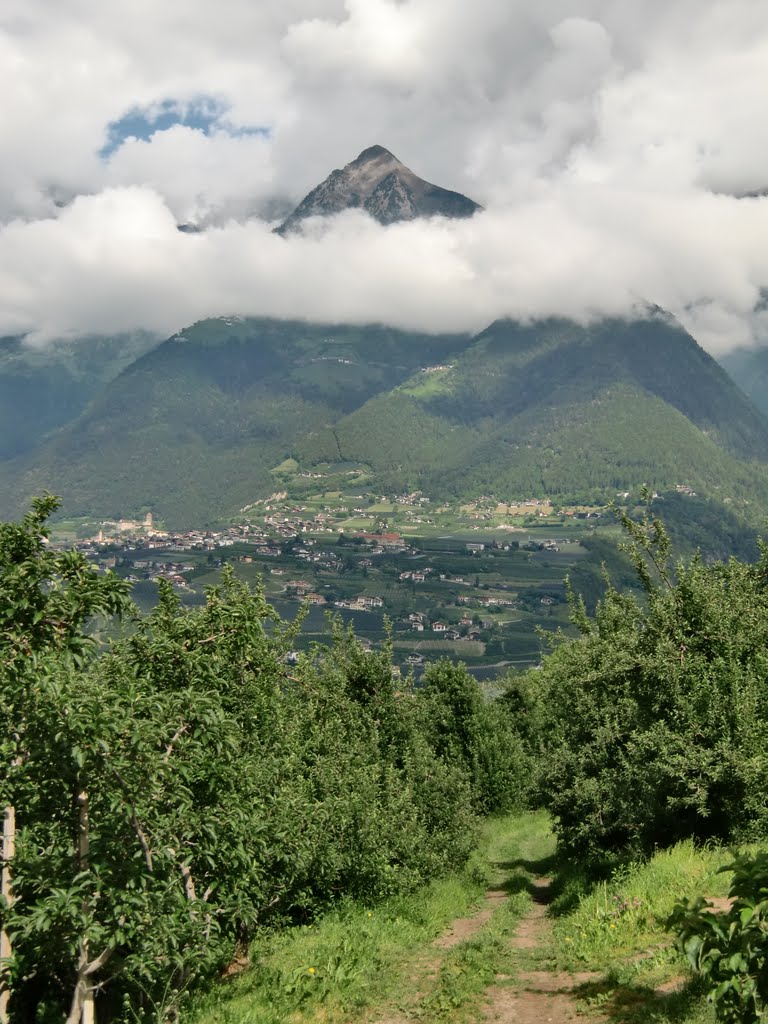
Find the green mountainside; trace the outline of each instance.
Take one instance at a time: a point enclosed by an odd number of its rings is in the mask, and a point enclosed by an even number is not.
[[[296,455],[302,465],[332,460],[334,450],[349,461],[369,463],[383,487],[407,486],[440,496],[459,497],[487,492],[497,495],[544,495],[586,499],[602,492],[608,498],[643,481],[662,490],[683,484],[724,500],[768,499],[768,425],[718,365],[684,331],[658,314],[640,322],[606,321],[589,328],[554,320],[526,326],[499,320],[481,333],[448,368],[422,373],[386,395],[379,395],[323,433],[302,440]]]
[[[498,320],[477,336],[417,334],[380,326],[336,326],[231,317],[200,322],[141,356],[105,387],[78,416],[31,452],[0,463],[0,515],[17,515],[31,496],[46,487],[63,496],[67,514],[132,515],[149,509],[175,527],[203,525],[279,490],[297,497],[350,482],[374,493],[416,488],[439,498],[471,498],[486,492],[502,499],[548,496],[561,501],[605,500],[645,483],[665,492],[679,487],[754,523],[768,508],[768,423],[723,371],[677,324],[659,312],[639,321],[607,320],[587,327],[556,319],[526,324]]]
[[[32,495],[47,487],[63,497],[68,514],[94,513],[115,516],[150,508],[177,526],[195,526],[236,510],[249,501],[275,490],[276,482],[269,470],[286,459],[299,439],[363,404],[369,397],[411,376],[423,359],[447,359],[468,343],[465,335],[429,336],[375,326],[364,327],[334,326],[257,319],[225,318],[204,321],[178,334],[139,359],[109,384],[74,421],[58,432],[31,457],[22,457],[0,464],[0,501],[5,514],[16,515]]]
[[[27,345],[18,337],[0,338],[0,459],[12,458],[36,447],[47,434],[72,420],[99,391],[125,368],[157,343],[157,338],[142,332],[112,337],[90,337],[71,342],[57,341],[38,347]]]
[[[764,348],[758,349],[747,349],[741,348],[720,357],[721,364],[736,383],[752,401],[761,412],[768,415],[768,350]]]

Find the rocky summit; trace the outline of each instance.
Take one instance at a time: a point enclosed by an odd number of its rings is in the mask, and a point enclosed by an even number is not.
[[[290,215],[275,231],[284,235],[296,229],[302,220],[312,216],[327,216],[352,208],[362,208],[382,225],[425,217],[440,216],[454,218],[470,217],[482,207],[464,195],[430,183],[419,177],[382,146],[376,145],[365,150],[354,160],[341,169],[336,169],[304,198]]]

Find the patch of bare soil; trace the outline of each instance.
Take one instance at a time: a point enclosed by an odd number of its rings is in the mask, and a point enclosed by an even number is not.
[[[654,994],[659,997],[672,994],[681,990],[685,986],[687,979],[682,975],[677,975],[659,984],[654,990]]]
[[[540,878],[532,882],[533,890],[532,894],[533,904],[530,910],[520,922],[510,943],[513,949],[533,949],[539,946],[543,935],[548,931],[549,923],[546,915],[549,887],[551,880],[547,878]]]
[[[497,907],[508,898],[508,894],[502,890],[491,890],[485,894],[482,908],[474,914],[465,918],[454,920],[449,927],[433,944],[436,949],[447,950],[471,938],[488,923]]]
[[[577,989],[597,977],[591,973],[570,973],[537,970],[520,972],[513,985],[502,977],[486,992],[487,1004],[483,1020],[505,1024],[557,1024],[577,1018]],[[521,921],[510,943],[513,950],[519,950],[525,956],[526,951],[542,948],[545,944],[551,927],[546,911],[550,879],[542,878],[534,881],[533,906]]]
[[[730,911],[735,901],[733,897],[723,896],[721,897],[706,897],[707,901],[713,905],[708,909],[714,913],[726,913]]]
[[[508,1024],[558,1024],[576,1019],[577,1013],[573,996],[569,993],[548,993],[544,994],[516,988],[507,987],[489,991],[490,1005],[484,1015],[484,1020]]]

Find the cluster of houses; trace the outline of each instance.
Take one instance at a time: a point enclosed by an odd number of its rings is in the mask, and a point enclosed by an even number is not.
[[[244,563],[290,555],[315,569],[338,572],[350,552],[349,542],[354,542],[357,566],[364,571],[374,566],[376,555],[419,553],[395,530],[347,534],[333,550],[320,549],[329,542],[315,535],[325,533],[339,535],[338,520],[349,513],[348,505],[331,503],[316,511],[283,499],[286,495],[276,495],[259,505],[258,520],[213,530],[166,531],[155,529],[150,514],[143,521],[123,520],[103,524],[97,535],[75,545],[104,570],[115,568],[118,561],[129,570],[128,581],[166,579],[181,589],[190,586],[185,576],[197,567],[181,560],[166,560],[169,553],[206,552],[212,567],[222,563],[210,553],[238,545],[237,557]],[[336,608],[359,612],[374,612],[385,607],[380,596],[361,594],[336,600],[317,592],[318,582],[289,579],[296,572],[285,568],[282,562],[269,569],[271,576],[286,577],[283,594],[322,607],[332,601]],[[493,625],[488,620],[479,627],[466,615],[457,624],[430,620],[416,611],[409,616],[405,626],[416,633],[432,634],[449,641],[482,639],[482,632]],[[496,593],[479,593],[475,590],[470,596],[456,598],[457,604],[473,604],[480,608],[516,606],[516,600]],[[423,584],[436,577],[434,568],[422,565],[398,573],[400,583]],[[495,540],[466,542],[465,551],[472,554],[516,548],[518,543]],[[419,491],[395,495],[393,501],[399,506],[424,507],[430,501]],[[553,539],[521,545],[530,550],[558,552],[558,546]],[[440,573],[439,580],[470,587],[463,577]],[[495,500],[487,497],[478,500],[477,509],[484,514]],[[371,514],[362,504],[351,511],[359,516]],[[580,512],[578,518],[600,517],[599,512]],[[534,509],[544,503],[532,499],[524,505]],[[152,558],[151,552],[162,550],[163,556]],[[544,596],[540,603],[550,604],[552,599]]]
[[[456,598],[456,603],[464,605],[469,604],[476,604],[485,607],[516,607],[516,601],[511,598],[497,594],[484,595],[461,595]]]
[[[536,541],[530,540],[522,545],[522,550],[531,551],[541,551],[558,552],[560,549],[558,545],[555,541],[550,539],[551,540]]]
[[[417,491],[410,493],[403,493],[395,496],[395,503],[402,506],[414,506],[419,505],[424,506],[430,504],[430,499],[424,496],[421,491]]]
[[[285,585],[285,595],[316,605],[325,605],[327,602],[325,597],[314,590],[313,584],[304,580],[293,580]],[[353,598],[337,600],[333,603],[335,607],[358,611],[373,611],[384,606],[384,601],[380,597],[361,594]]]
[[[408,570],[402,571],[399,575],[399,580],[403,582],[411,581],[414,583],[424,583],[428,577],[433,571],[431,567],[426,567],[422,570]],[[444,574],[440,577],[443,578]]]
[[[286,584],[284,592],[289,597],[294,597],[311,605],[325,605],[326,601],[325,597],[319,593],[315,592],[313,584],[304,580],[294,580]]]
[[[383,551],[392,551],[401,552],[405,550],[408,546],[399,533],[395,532],[369,533],[365,532],[357,532],[352,535],[352,539],[358,539],[372,546],[375,554],[377,549]]]
[[[109,548],[124,554],[138,550],[144,551],[159,550],[171,552],[210,552],[220,548],[230,547],[237,543],[250,543],[257,547],[270,545],[270,535],[247,524],[223,528],[219,530],[196,530],[168,532],[127,520],[121,520],[116,523],[104,523],[94,536],[75,543],[74,547],[88,556]],[[152,520],[149,514],[147,520]]]
[[[423,633],[428,631],[440,635],[444,639],[452,641],[463,640],[477,640],[481,639],[481,628],[490,628],[492,623],[488,622],[482,623],[480,628],[474,625],[472,619],[465,616],[460,619],[458,626],[467,630],[464,634],[458,629],[440,620],[429,623],[425,615],[417,612],[409,613],[406,622],[410,625],[411,631]]]
[[[377,596],[370,596],[362,594],[350,599],[341,599],[334,602],[334,606],[340,608],[357,611],[372,611],[382,608],[384,605],[383,599]]]
[[[136,559],[131,564],[132,572],[125,578],[130,582],[137,582],[141,579],[152,580],[165,579],[177,586],[184,588],[189,586],[188,581],[183,574],[190,572],[196,567],[190,563],[158,562],[147,559]]]

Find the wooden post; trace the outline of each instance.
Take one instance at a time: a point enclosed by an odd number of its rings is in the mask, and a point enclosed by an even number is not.
[[[15,808],[9,804],[5,809],[3,816],[2,849],[2,868],[0,884],[0,891],[9,906],[13,901],[12,882],[12,869],[11,865],[15,854]],[[9,1019],[8,1008],[10,993],[6,969],[1,969],[0,978],[0,1024],[8,1024]],[[8,934],[3,930],[0,934],[0,960],[9,960],[12,954],[12,946]]]

